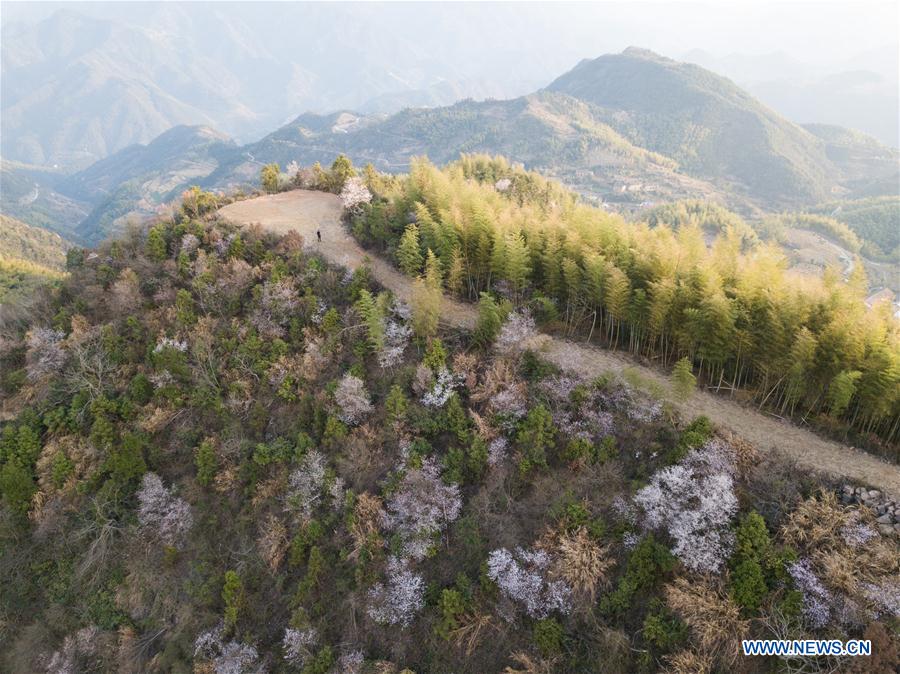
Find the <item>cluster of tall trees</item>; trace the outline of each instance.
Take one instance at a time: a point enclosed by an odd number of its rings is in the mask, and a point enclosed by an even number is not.
[[[443,288],[459,297],[475,301],[484,292],[504,295],[517,304],[527,303],[546,320],[556,321],[566,334],[584,334],[668,365],[687,357],[701,380],[718,389],[748,392],[756,402],[782,414],[836,420],[893,444],[900,433],[900,343],[897,324],[887,304],[868,309],[863,300],[867,286],[860,264],[848,283],[829,272],[820,281],[787,274],[785,258],[777,246],[748,240],[746,232],[725,222],[712,245],[706,245],[700,224],[688,221],[673,229],[660,218],[654,223],[627,223],[619,217],[584,204],[562,186],[513,166],[501,158],[466,156],[441,170],[424,159],[414,160],[407,176],[390,178],[366,173],[375,198],[353,222],[354,233],[367,245],[381,247],[406,273],[418,277],[431,253],[440,264]]]

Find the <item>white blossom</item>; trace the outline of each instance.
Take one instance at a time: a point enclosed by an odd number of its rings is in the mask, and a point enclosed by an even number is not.
[[[180,251],[189,255],[196,251],[200,244],[199,238],[195,235],[191,233],[187,233],[181,238]]]
[[[841,528],[840,533],[844,541],[849,547],[858,548],[864,545],[879,535],[871,526],[863,523],[855,522],[847,525]]]
[[[423,559],[434,542],[434,536],[455,520],[459,515],[462,505],[458,485],[446,485],[440,478],[438,466],[431,458],[424,460],[421,469],[409,470],[404,476],[397,490],[387,502],[384,523],[386,528],[400,535],[403,542],[403,556],[418,560]]]
[[[26,370],[28,379],[34,381],[46,375],[57,373],[65,362],[66,354],[61,343],[65,336],[63,332],[47,328],[36,328],[27,333]]]
[[[156,353],[160,353],[167,349],[175,350],[181,352],[185,352],[189,346],[185,340],[179,340],[163,336],[158,339],[153,351]]]
[[[410,327],[404,323],[393,320],[386,320],[384,328],[384,332],[383,345],[378,354],[379,365],[383,368],[391,367],[398,364],[402,361],[403,355],[412,335],[412,331]]]
[[[495,343],[495,348],[499,353],[508,355],[519,353],[536,345],[538,335],[535,323],[532,317],[527,312],[511,312],[502,326]]]
[[[503,463],[507,456],[509,441],[504,437],[500,436],[492,440],[488,447],[488,465],[494,467]]]
[[[152,530],[166,545],[176,545],[187,534],[193,523],[193,518],[190,506],[186,501],[173,495],[170,489],[166,488],[158,475],[149,471],[144,475],[141,487],[137,494],[139,503],[138,518],[142,527]]]
[[[343,207],[348,210],[352,210],[365,203],[369,203],[372,199],[372,195],[361,178],[357,177],[352,177],[347,179],[341,192],[340,197]]]
[[[526,550],[518,547],[513,553],[503,547],[491,552],[488,559],[488,575],[498,586],[503,594],[514,602],[523,606],[527,614],[533,618],[540,619],[545,618],[554,612],[570,613],[572,589],[562,580],[549,580],[547,576],[551,560],[546,552],[539,550]]]
[[[789,565],[787,569],[796,586],[803,596],[803,615],[810,627],[817,629],[823,627],[829,622],[831,615],[832,596],[828,589],[824,586],[814,572],[808,559],[802,559]]]
[[[266,670],[259,662],[259,655],[257,650],[254,646],[234,641],[224,642],[224,628],[221,624],[201,634],[195,639],[194,657],[210,661],[216,674],[261,674]]]
[[[344,422],[351,425],[358,423],[366,416],[372,412],[373,407],[363,381],[348,372],[340,381],[335,391],[334,396],[339,409],[338,416]]]
[[[318,631],[314,628],[310,628],[301,630],[292,628],[286,628],[282,642],[283,653],[285,661],[294,666],[299,668],[303,667],[306,661],[312,654],[311,650],[318,641]]]
[[[368,615],[378,623],[390,625],[408,626],[424,605],[424,582],[422,577],[412,572],[402,560],[392,557],[388,561],[388,576],[386,584],[379,582],[369,590]]]
[[[459,377],[450,372],[447,368],[441,368],[436,375],[431,389],[425,392],[420,401],[424,405],[428,407],[437,408],[443,407],[453,394],[455,388],[459,386],[461,382]]]
[[[720,570],[733,545],[733,533],[728,525],[738,510],[732,475],[735,468],[723,449],[724,443],[714,440],[699,450],[692,450],[681,463],[660,470],[651,478],[650,483],[635,495],[634,501],[643,511],[645,527],[652,529],[666,529],[675,542],[671,552],[690,570],[700,572],[716,572]]]
[[[315,450],[310,450],[303,458],[299,467],[292,472],[289,477],[289,489],[286,499],[289,509],[299,513],[305,520],[310,517],[315,506],[321,497],[326,475],[326,459],[321,453]]]
[[[878,584],[871,583],[867,582],[862,584],[863,595],[874,605],[878,608],[876,617],[880,617],[883,613],[895,618],[900,618],[900,580],[895,579],[891,580],[886,580]]]
[[[342,654],[339,659],[338,666],[336,671],[340,674],[361,674],[365,659],[364,653],[359,650],[354,650]]]
[[[257,304],[250,318],[252,324],[263,335],[279,337],[284,335],[284,327],[295,314],[300,306],[300,299],[292,278],[286,277],[276,281],[267,281],[261,288]]]

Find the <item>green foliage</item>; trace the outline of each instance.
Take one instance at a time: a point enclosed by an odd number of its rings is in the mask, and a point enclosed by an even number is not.
[[[682,432],[676,445],[668,454],[667,459],[667,463],[676,463],[685,457],[690,450],[701,446],[713,437],[713,429],[710,420],[704,416],[699,416],[694,419]]]
[[[260,183],[264,190],[271,194],[278,192],[279,183],[280,167],[277,163],[271,163],[263,166],[260,171]]]
[[[442,590],[438,606],[440,613],[440,619],[435,626],[435,632],[444,639],[449,639],[452,632],[459,627],[458,619],[467,609],[467,602],[463,596],[457,589],[448,588]]]
[[[666,609],[662,602],[655,600],[651,604],[651,610],[646,616],[643,623],[642,632],[644,639],[655,648],[664,653],[672,652],[687,641],[689,634],[689,629],[679,618]]]
[[[562,626],[555,618],[546,618],[535,622],[533,628],[532,635],[533,641],[538,649],[544,657],[549,657],[561,653],[565,634]]]
[[[420,273],[424,261],[421,250],[419,238],[419,230],[417,224],[413,223],[407,226],[402,236],[396,253],[399,267],[405,274],[415,277]]]
[[[233,630],[236,626],[244,606],[245,600],[245,593],[242,581],[238,573],[232,570],[225,571],[222,593],[222,600],[224,604],[224,626],[227,631]]]
[[[11,460],[0,467],[0,495],[11,510],[20,515],[25,515],[30,507],[32,497],[36,489],[33,475],[29,469],[17,462]]]
[[[164,228],[161,224],[149,228],[145,245],[145,252],[147,257],[154,261],[159,262],[165,260],[168,256],[167,243],[164,232]]]
[[[197,482],[202,486],[208,487],[212,482],[218,470],[218,460],[216,454],[214,442],[212,439],[208,438],[202,441],[195,450],[195,464],[197,471]]]
[[[672,388],[678,400],[683,401],[687,400],[693,393],[696,387],[696,378],[693,374],[690,359],[685,357],[677,361],[672,371],[671,378],[671,382]]]
[[[446,366],[447,356],[447,351],[442,342],[438,337],[430,340],[423,360],[423,364],[430,368],[432,371],[436,372]]]
[[[634,605],[635,595],[648,592],[660,584],[668,573],[674,568],[675,560],[667,547],[657,542],[651,534],[641,539],[631,552],[626,563],[625,571],[613,591],[603,597],[600,602],[600,611],[608,615],[622,615]]]
[[[499,333],[502,326],[503,316],[503,311],[490,294],[482,292],[478,304],[478,317],[473,336],[473,340],[475,344],[483,348],[490,346]]]
[[[329,181],[329,189],[336,193],[340,192],[348,178],[356,176],[356,172],[349,158],[341,153],[333,162],[330,170]]]
[[[402,389],[399,385],[395,384],[391,387],[385,402],[385,410],[387,415],[387,419],[392,423],[397,423],[403,420],[408,407],[408,400]]]
[[[312,659],[304,665],[301,674],[327,674],[332,671],[335,664],[335,660],[334,655],[330,646],[326,645],[320,649]]]
[[[533,468],[547,468],[547,451],[554,443],[556,435],[556,430],[550,411],[543,405],[538,405],[531,409],[519,426],[516,439],[521,455],[519,462],[519,470],[522,475],[527,475]]]
[[[766,569],[771,575],[775,562],[773,547],[763,518],[757,512],[752,512],[743,517],[736,531],[734,552],[731,561],[732,572],[731,577],[731,594],[737,604],[746,610],[753,611],[759,607],[768,591]]]

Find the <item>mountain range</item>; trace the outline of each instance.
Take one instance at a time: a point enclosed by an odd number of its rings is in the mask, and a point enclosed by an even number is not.
[[[193,183],[208,189],[256,188],[261,165],[272,162],[329,163],[341,152],[358,164],[371,163],[380,170],[404,171],[411,156],[426,155],[439,164],[456,159],[462,151],[501,154],[559,179],[614,210],[633,213],[653,204],[687,198],[712,200],[752,217],[775,211],[806,208],[828,201],[897,194],[899,153],[864,134],[826,124],[797,125],[785,119],[729,80],[696,65],[675,61],[643,49],[633,48],[584,61],[536,92],[511,99],[476,101],[468,99],[443,107],[405,109],[393,114],[364,114],[347,110],[327,114],[305,113],[257,141],[241,145],[209,126],[177,126],[146,144],[133,144],[71,175],[7,161],[3,162],[3,211],[30,223],[48,227],[76,241],[92,242],[108,236],[130,213],[149,215]]]

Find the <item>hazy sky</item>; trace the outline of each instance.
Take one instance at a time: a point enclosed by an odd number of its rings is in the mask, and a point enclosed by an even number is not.
[[[720,57],[736,52],[750,54],[783,51],[809,64],[833,64],[877,48],[897,47],[900,21],[900,3],[847,0],[843,2],[778,2],[763,0],[721,0],[709,2],[669,2],[633,0],[627,3],[504,3],[511,19],[528,39],[555,42],[562,50],[584,56],[594,56],[635,44],[673,55],[681,54],[693,49],[704,49]],[[35,21],[47,17],[63,5],[103,18],[140,17],[141,3],[23,2],[2,2],[2,21]],[[455,3],[454,11],[477,18],[482,11],[471,3]],[[406,5],[402,10],[395,5],[384,13],[392,17],[421,10],[421,4]],[[263,3],[253,3],[254,12],[278,14]]]

